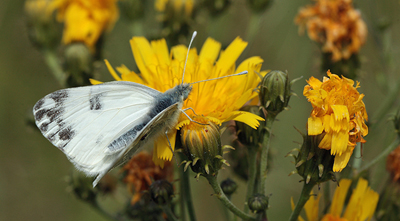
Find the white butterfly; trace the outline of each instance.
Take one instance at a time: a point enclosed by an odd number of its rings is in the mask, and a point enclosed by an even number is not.
[[[163,93],[143,85],[131,82],[117,81],[96,85],[65,89],[54,92],[44,97],[35,104],[33,111],[37,127],[48,140],[62,151],[75,166],[79,170],[90,176],[96,176],[92,186],[96,186],[100,179],[109,171],[116,166],[128,160],[137,150],[141,146],[152,138],[165,134],[177,124],[180,113],[184,113],[190,120],[190,117],[182,109],[183,103],[188,97],[192,89],[192,83],[182,83]],[[247,74],[246,71],[235,75]]]

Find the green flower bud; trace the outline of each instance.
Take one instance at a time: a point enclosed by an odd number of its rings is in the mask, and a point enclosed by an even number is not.
[[[236,121],[236,127],[238,139],[241,143],[249,147],[259,147],[262,142],[263,142],[265,130],[266,122],[264,121],[260,121],[260,126],[256,129],[251,128],[251,127],[244,123]],[[240,109],[240,110],[252,113],[264,118],[264,114],[262,110],[259,106],[245,106]]]
[[[52,13],[49,13],[48,9],[51,2],[50,0],[27,0],[25,3],[25,11],[27,19],[28,35],[32,43],[39,48],[43,48],[50,49],[55,48],[59,44],[61,37],[61,26],[56,22]]]
[[[221,187],[224,193],[228,196],[232,195],[236,190],[238,186],[234,181],[229,178],[225,179],[225,180],[221,182]]]
[[[156,181],[155,181],[151,184],[150,189],[151,196],[154,202],[155,202],[158,204],[165,204],[170,203],[174,192],[173,191],[173,187],[171,183],[166,180],[158,180]]]
[[[93,57],[91,52],[85,44],[81,43],[73,43],[68,45],[67,45],[64,53],[65,61],[65,71],[68,77],[67,80],[67,85],[72,86],[77,86],[88,85],[90,84],[89,79],[92,75],[93,65]]]
[[[297,173],[304,178],[304,180],[307,184],[311,182],[314,183],[321,183],[330,180],[335,180],[333,170],[333,165],[335,156],[330,154],[330,150],[321,149],[318,146],[321,141],[325,135],[325,133],[315,136],[311,136],[305,135],[304,140],[302,146],[300,150],[296,149],[294,150],[299,151],[297,157],[292,154],[288,154],[295,158],[295,164],[296,170],[290,174]]]
[[[250,209],[253,213],[263,213],[268,207],[269,199],[270,198],[262,194],[255,194],[255,195],[249,198],[248,201],[248,205]]]
[[[221,169],[222,164],[227,162],[222,158],[222,150],[220,136],[220,132],[216,124],[207,120],[207,118],[198,116],[192,119],[197,122],[190,122],[190,124],[186,125],[181,128],[181,140],[183,148],[183,152],[189,160],[182,162],[187,164],[185,164],[185,170],[190,165],[192,169],[197,175],[197,176],[206,174],[211,175],[216,175],[219,169]]]
[[[289,101],[292,94],[291,90],[291,86],[295,81],[289,82],[288,79],[288,74],[281,71],[273,70],[275,71],[271,71],[264,76],[261,83],[259,96],[260,100],[262,106],[267,110],[268,114],[272,114],[277,115],[287,107]]]

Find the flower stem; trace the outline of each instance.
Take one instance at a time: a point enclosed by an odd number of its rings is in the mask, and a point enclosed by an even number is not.
[[[267,171],[268,155],[270,144],[270,138],[272,126],[274,121],[276,117],[276,115],[268,113],[265,120],[266,120],[266,132],[264,135],[263,146],[262,144],[261,152],[260,171],[259,169],[260,175],[259,173],[260,181],[259,190],[258,192],[265,195],[266,185],[265,187],[267,175],[268,169]]]
[[[66,80],[66,76],[57,57],[56,53],[52,50],[43,50],[45,61],[50,69],[51,71],[51,72],[62,87],[65,87]]]
[[[382,153],[376,157],[370,162],[364,166],[359,170],[359,174],[360,173],[368,169],[372,166],[374,165],[389,154],[392,151],[400,144],[400,139],[398,136]]]
[[[311,182],[307,184],[308,183],[304,182],[304,185],[299,199],[294,210],[291,215],[289,220],[291,221],[295,221],[297,220],[299,216],[301,211],[306,203],[310,197],[311,190],[312,190],[316,183],[315,183],[311,181]]]
[[[206,175],[205,177],[209,182],[215,193],[214,195],[222,202],[224,206],[225,206],[230,210],[237,216],[243,219],[244,220],[255,220],[254,218],[247,214],[242,211],[235,206],[226,196],[223,192],[218,182],[217,181],[216,176],[210,175]]]
[[[257,173],[257,151],[258,147],[252,146],[251,146],[247,148],[248,150],[249,173],[249,177],[247,185],[247,190],[245,203],[244,212],[247,213],[249,212],[249,208],[247,204],[248,199],[252,196],[254,195],[255,181],[256,181]]]
[[[189,175],[189,171],[184,172],[184,167],[181,167],[180,171],[181,173],[181,187],[180,185],[181,191],[181,197],[182,201],[181,204],[186,205],[188,210],[190,220],[192,221],[196,221],[195,211],[194,208],[193,203],[190,186]],[[184,212],[184,205],[183,207],[182,214],[186,214]]]
[[[353,153],[355,157],[354,156],[353,163],[353,168],[357,170],[359,169],[362,163],[361,150],[361,144],[359,143],[357,143],[354,150],[354,153]]]

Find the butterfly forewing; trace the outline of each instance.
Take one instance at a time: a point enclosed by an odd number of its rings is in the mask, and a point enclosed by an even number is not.
[[[145,128],[147,123],[151,120],[148,116],[156,97],[161,93],[155,90],[142,85],[130,82],[111,82],[104,84],[60,90],[48,95],[42,99],[38,101],[34,108],[34,114],[37,126],[45,137],[54,145],[64,152],[73,164],[88,175],[94,176],[109,171],[123,155],[127,153],[127,149],[135,141]]]

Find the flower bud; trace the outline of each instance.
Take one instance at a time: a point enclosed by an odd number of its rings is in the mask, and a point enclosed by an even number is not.
[[[193,171],[199,175],[203,175],[207,174],[211,175],[215,175],[221,167],[223,163],[226,163],[222,156],[222,150],[220,136],[220,132],[216,124],[208,120],[204,117],[197,116],[192,119],[197,122],[191,122],[181,128],[181,139],[184,151],[183,151],[188,159],[185,166],[185,169],[190,165]]]
[[[133,205],[129,203],[126,209],[125,213],[130,219],[137,220],[149,221],[154,220],[163,220],[163,211],[161,207],[159,206],[152,200],[151,195],[148,191],[144,191],[139,201],[137,202]]]
[[[321,183],[330,180],[334,180],[333,167],[335,156],[330,154],[330,150],[321,149],[318,146],[321,141],[325,135],[325,133],[319,134],[321,135],[313,136],[305,135],[303,143],[301,147],[297,156],[292,155],[295,159],[296,170],[290,174],[297,173],[304,178],[304,180],[307,184],[311,182],[314,183]]]
[[[27,0],[25,3],[25,12],[27,16],[28,35],[32,43],[39,48],[45,48],[47,49],[51,48],[55,48],[58,44],[60,40],[61,34],[61,30],[59,26],[56,22],[52,14],[48,9],[51,2],[50,0]]]
[[[265,130],[266,122],[264,121],[260,121],[260,124],[257,129],[254,129],[247,125],[247,124],[237,121],[236,123],[236,127],[238,139],[241,143],[249,147],[259,147],[259,145],[263,142]],[[252,113],[264,118],[264,114],[262,110],[259,106],[245,106],[240,109],[240,110]]]
[[[65,59],[65,71],[68,76],[67,81],[67,85],[72,86],[77,86],[88,85],[90,84],[89,79],[91,77],[93,68],[93,58],[92,54],[89,49],[85,44],[81,43],[72,43],[67,45],[64,53]]]
[[[291,86],[295,81],[289,82],[288,79],[288,74],[281,71],[273,70],[275,71],[271,71],[264,76],[261,83],[259,96],[261,104],[268,112],[268,114],[272,114],[276,115],[286,108],[290,99],[291,94]]]
[[[203,2],[205,9],[206,7],[211,16],[216,16],[220,15],[227,9],[228,9],[231,3],[231,1],[227,0],[204,0]]]
[[[171,183],[166,180],[159,180],[155,181],[151,184],[150,189],[151,196],[154,202],[155,202],[158,204],[166,204],[170,202],[173,196],[173,187]]]
[[[221,187],[223,191],[228,197],[233,194],[236,190],[238,186],[235,181],[231,180],[232,179],[229,178],[225,179],[225,180],[221,182]]]
[[[250,209],[253,213],[261,213],[265,211],[268,207],[269,199],[270,198],[262,194],[255,194],[255,195],[249,198],[248,201],[248,205]]]

